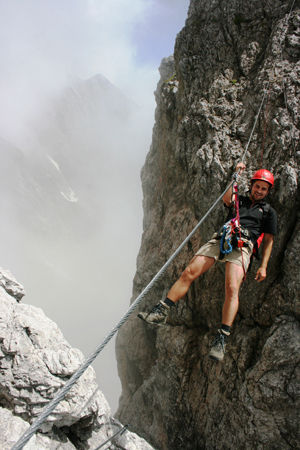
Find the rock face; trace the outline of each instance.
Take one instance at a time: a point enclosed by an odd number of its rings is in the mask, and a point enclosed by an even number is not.
[[[9,272],[0,270],[0,449],[9,450],[28,428],[30,423],[41,413],[42,409],[77,369],[83,360],[83,355],[79,350],[71,348],[64,338],[57,325],[45,316],[41,309],[18,302],[24,294],[24,289]],[[112,417],[110,408],[96,382],[96,374],[90,366],[42,426],[41,431],[32,437],[27,445],[26,449],[95,449],[122,428],[122,424]],[[152,448],[145,440],[126,430],[122,435],[118,435],[111,443],[111,448],[136,449],[143,449],[147,450]]]
[[[275,186],[269,199],[279,216],[279,229],[265,281],[257,284],[253,279],[258,266],[255,262],[240,292],[240,307],[223,365],[214,363],[206,357],[212,336],[220,324],[224,285],[224,266],[218,263],[203,277],[195,282],[184,300],[178,303],[165,327],[153,328],[132,317],[119,332],[117,344],[118,366],[123,388],[118,415],[123,422],[127,422],[156,447],[162,449],[209,449],[232,448],[284,449],[295,448],[299,441],[297,411],[299,392],[299,273],[300,236],[298,183],[300,151],[299,144],[299,124],[300,105],[299,92],[300,70],[299,55],[300,21],[299,3],[295,2],[291,11],[291,2],[285,0],[241,2],[237,0],[191,0],[186,26],[177,37],[174,57],[163,61],[160,70],[162,76],[156,92],[157,106],[152,145],[142,172],[144,199],[144,229],[133,293],[134,298],[151,279],[221,193],[230,180],[233,169],[244,151],[263,96],[265,101],[246,156],[247,169],[240,182],[240,192],[246,191],[250,175],[260,166],[271,170],[275,176]],[[162,298],[196,251],[225,220],[226,213],[220,203],[162,279],[149,294],[141,309],[148,309]]]

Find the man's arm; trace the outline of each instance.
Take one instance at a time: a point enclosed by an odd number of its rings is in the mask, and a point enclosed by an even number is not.
[[[269,260],[271,255],[274,239],[274,235],[269,233],[265,233],[263,241],[262,257],[262,261],[260,266],[256,274],[255,280],[259,282],[263,281],[266,277],[267,275],[266,271]]]
[[[232,185],[224,195],[222,199],[224,203],[228,206],[230,206],[232,202],[233,198],[233,194]],[[235,171],[240,173],[240,174],[244,171],[246,167],[244,163],[241,162],[237,164]]]

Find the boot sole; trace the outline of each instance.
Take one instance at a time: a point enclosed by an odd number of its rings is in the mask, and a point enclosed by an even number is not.
[[[158,323],[149,321],[145,318],[138,314],[137,317],[142,320],[146,323],[150,325],[159,326],[163,326],[167,324],[165,323]]]
[[[222,358],[221,359],[214,355],[209,354],[209,358],[213,360],[213,361],[222,362],[224,359],[224,357]]]

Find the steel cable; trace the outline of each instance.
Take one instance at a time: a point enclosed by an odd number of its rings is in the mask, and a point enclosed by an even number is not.
[[[54,410],[59,403],[63,400],[67,393],[96,358],[112,338],[128,319],[129,317],[141,302],[154,285],[163,275],[169,266],[196,232],[204,221],[213,210],[225,194],[232,186],[237,179],[240,171],[239,171],[234,174],[231,182],[212,205],[194,228],[157,273],[132,304],[126,313],[91,355],[82,363],[78,369],[66,383],[52,400],[48,404],[41,413],[39,417],[35,420],[24,434],[20,438],[11,450],[21,450],[47,418]],[[263,106],[270,82],[269,81],[263,95],[247,144],[241,158],[241,162],[244,162],[257,122]],[[288,18],[289,18],[295,2],[294,1],[290,10]]]
[[[67,393],[96,358],[103,349],[118,331],[141,302],[154,285],[162,276],[173,261],[205,220],[235,181],[235,179],[231,181],[231,182],[217,199],[198,223],[167,261],[131,305],[127,312],[116,325],[92,354],[85,360],[57,394],[44,409],[38,418],[33,423],[12,448],[12,450],[21,450],[46,419],[54,410],[57,405],[62,401]]]

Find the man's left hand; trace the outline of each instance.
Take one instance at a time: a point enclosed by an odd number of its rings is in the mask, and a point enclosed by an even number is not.
[[[257,280],[259,282],[263,281],[266,277],[267,276],[266,269],[262,267],[260,267],[257,272],[256,275],[255,280]]]

